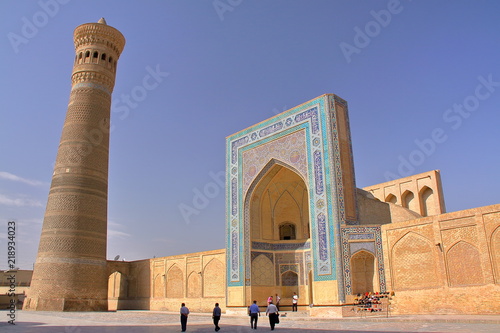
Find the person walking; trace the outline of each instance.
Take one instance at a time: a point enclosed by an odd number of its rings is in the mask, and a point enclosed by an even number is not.
[[[189,309],[185,306],[185,303],[182,303],[181,306],[180,310],[180,314],[181,328],[182,332],[184,332],[186,331],[187,321],[189,313]]]
[[[278,311],[279,311],[280,298],[278,294],[275,294],[275,303],[277,304],[275,304]]]
[[[277,321],[278,315],[278,311],[275,305],[271,302],[268,306],[266,310],[266,315],[269,316],[269,321],[271,329],[272,330],[274,330],[275,325]]]
[[[292,298],[292,312],[297,312],[298,295],[297,295],[295,291],[294,294]]]
[[[273,296],[269,296],[267,300],[267,303],[269,307],[269,304],[273,302]]]
[[[258,301],[254,300],[252,305],[249,307],[249,311],[251,327],[253,329],[257,329],[257,326],[258,318],[260,315],[260,310],[257,304],[256,305],[257,302]]]
[[[220,320],[221,316],[221,310],[219,306],[219,303],[215,303],[215,306],[213,310],[213,322],[215,326],[215,330],[216,332],[220,330],[220,328],[218,324]]]

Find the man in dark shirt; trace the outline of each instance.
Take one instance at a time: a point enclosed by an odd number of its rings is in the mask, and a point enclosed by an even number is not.
[[[215,306],[213,310],[213,321],[215,326],[215,330],[216,332],[220,330],[220,328],[218,325],[218,324],[220,320],[221,314],[221,310],[219,306],[219,303],[215,303]]]
[[[189,309],[185,306],[185,302],[181,304],[180,313],[180,317],[182,332],[184,332],[186,331],[187,321],[189,313]]]

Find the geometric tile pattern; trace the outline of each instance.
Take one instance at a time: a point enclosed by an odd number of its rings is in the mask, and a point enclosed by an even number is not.
[[[243,174],[243,193],[246,193],[250,185],[254,180],[262,169],[272,158],[277,157],[281,160],[289,164],[299,171],[307,180],[307,164],[305,144],[305,133],[304,130],[298,131],[266,144],[254,148],[243,153],[243,164],[242,168]]]
[[[274,267],[272,259],[263,254],[259,254],[252,262],[252,284],[259,286],[274,286]]]
[[[347,103],[336,95],[328,94],[314,99],[228,137],[226,147],[226,220],[227,286],[242,286],[251,282],[251,249],[264,249],[268,244],[250,243],[250,227],[249,198],[257,183],[274,164],[280,164],[296,172],[305,181],[309,198],[310,243],[306,243],[312,250],[311,266],[315,281],[323,281],[336,280],[342,276],[342,265],[339,266],[341,257],[337,249],[340,241],[340,225],[358,223],[354,219],[346,220],[345,211],[343,173],[342,165],[335,107],[336,103],[347,110]],[[350,169],[349,174],[354,176],[354,170]]]
[[[260,250],[275,251],[284,251],[297,250],[310,249],[311,247],[311,243],[309,242],[291,243],[279,243],[277,244],[273,243],[259,242],[253,241],[252,244],[252,249]]]

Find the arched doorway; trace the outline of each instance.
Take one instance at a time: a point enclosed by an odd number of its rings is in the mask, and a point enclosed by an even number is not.
[[[271,295],[278,294],[282,299],[281,304],[290,304],[294,292],[299,292],[299,286],[304,286],[307,293],[308,271],[305,270],[305,253],[310,253],[309,200],[308,189],[302,177],[296,171],[284,164],[273,160],[261,172],[254,181],[247,194],[246,206],[249,236],[247,257],[251,262],[250,266],[251,272],[248,277],[251,287],[251,299],[266,299]]]
[[[116,271],[109,275],[108,282],[108,311],[115,311],[120,309],[120,300],[124,300],[128,297],[127,292],[127,283],[125,275],[118,271]]]
[[[283,298],[292,298],[294,293],[298,293],[299,292],[298,288],[299,282],[298,274],[292,271],[286,271],[281,275],[281,279],[282,293]]]
[[[379,291],[379,287],[375,256],[371,253],[365,250],[361,250],[353,255],[351,259],[352,294],[362,294],[368,292],[372,292]]]

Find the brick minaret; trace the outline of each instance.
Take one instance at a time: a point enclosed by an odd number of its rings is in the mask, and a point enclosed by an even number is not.
[[[117,29],[107,25],[104,19],[100,19],[98,23],[89,23],[78,26],[74,32],[74,42],[76,54],[72,75],[72,88],[53,174],[31,286],[23,308],[29,310],[70,311],[107,311],[107,276],[106,265],[109,134],[111,95],[114,87],[117,61],[125,45],[125,39]]]

